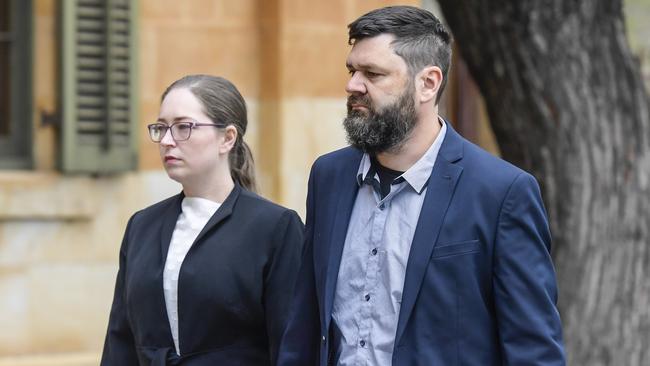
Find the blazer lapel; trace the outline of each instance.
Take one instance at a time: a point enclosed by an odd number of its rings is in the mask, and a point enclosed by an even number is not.
[[[462,139],[451,127],[448,122],[446,136],[429,179],[427,190],[414,235],[407,265],[401,305],[395,341],[395,347],[398,345],[415,303],[434,247],[446,212],[450,203],[457,183],[463,169],[454,163],[462,158]]]
[[[358,189],[358,184],[356,178],[362,155],[358,154],[354,158],[349,160],[335,180],[342,182],[340,187],[334,191],[338,196],[335,210],[330,214],[335,215],[329,242],[325,242],[329,247],[327,268],[325,282],[325,289],[323,309],[321,313],[323,317],[322,324],[325,324],[325,329],[329,329],[334,296],[341,258],[347,232]]]
[[[160,257],[159,261],[160,265],[156,269],[155,277],[157,277],[158,285],[158,299],[154,299],[160,305],[155,307],[161,313],[159,319],[168,320],[168,315],[165,303],[165,298],[163,284],[163,272],[173,232],[179,215],[181,211],[181,206],[184,195],[183,191],[172,199],[169,205],[164,211],[162,215],[160,234]],[[166,340],[167,344],[173,345],[173,340],[170,326],[168,321],[162,321],[159,325],[160,329],[163,329],[166,336]]]
[[[234,206],[239,196],[241,191],[241,187],[236,183],[233,189],[222,204],[208,221],[196,238],[192,246],[196,245],[206,234],[220,223],[231,215]]]
[[[161,222],[160,236],[161,258],[160,257],[161,264],[161,268],[160,266],[161,274],[165,263],[172,236],[178,217],[181,211],[181,205],[184,195],[181,191],[171,202],[171,203],[164,212]]]
[[[161,249],[161,272],[164,267],[174,229],[180,213],[182,209],[181,205],[185,194],[181,192],[167,209],[164,214],[162,222],[160,241]],[[198,235],[194,242],[198,242],[208,232],[231,214],[235,203],[241,191],[241,187],[235,183],[235,186],[224,202],[206,224]]]

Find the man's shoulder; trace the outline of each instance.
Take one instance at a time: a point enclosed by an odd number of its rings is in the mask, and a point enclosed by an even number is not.
[[[328,153],[320,156],[316,159],[312,166],[312,172],[314,173],[330,175],[331,174],[337,174],[343,172],[353,171],[352,174],[356,173],[363,154],[361,151],[355,148],[349,146]]]
[[[463,158],[461,164],[464,169],[464,174],[468,175],[488,184],[499,185],[499,183],[508,186],[521,175],[532,177],[532,175],[521,168],[489,152],[467,140],[463,139]]]
[[[509,174],[513,174],[517,175],[523,171],[522,169],[494,154],[485,150],[469,141],[465,141],[464,158],[465,162],[472,165],[476,168],[487,170],[496,170],[502,173]]]
[[[327,153],[318,157],[314,163],[314,165],[322,166],[339,165],[343,162],[360,161],[363,154],[359,149],[349,146]]]

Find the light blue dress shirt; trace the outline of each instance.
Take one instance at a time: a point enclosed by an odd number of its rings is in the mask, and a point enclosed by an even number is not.
[[[390,193],[382,199],[379,191],[378,176],[371,167],[369,154],[364,154],[357,173],[359,189],[351,216],[339,269],[332,314],[333,340],[338,364],[343,366],[390,365],[393,351],[408,258],[417,223],[427,189],[427,183],[446,133],[446,123],[440,118],[441,130],[429,149],[416,163],[393,182]]]

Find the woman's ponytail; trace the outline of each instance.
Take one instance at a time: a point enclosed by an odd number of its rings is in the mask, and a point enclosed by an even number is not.
[[[241,186],[250,191],[257,192],[254,168],[254,160],[250,148],[240,135],[238,134],[236,143],[229,155],[230,171],[233,180]]]

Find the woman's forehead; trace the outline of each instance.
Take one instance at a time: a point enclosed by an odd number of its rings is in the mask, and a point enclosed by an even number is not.
[[[182,117],[188,117],[194,119],[205,117],[203,106],[197,97],[187,88],[174,88],[165,97],[160,105],[159,118],[166,121],[171,121],[176,120]]]

